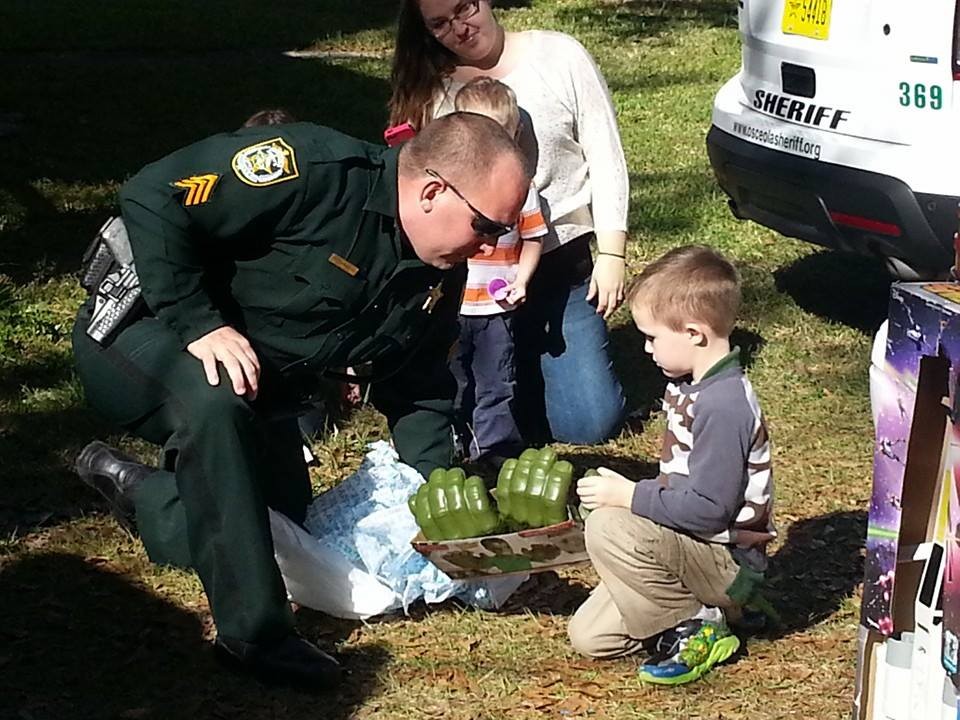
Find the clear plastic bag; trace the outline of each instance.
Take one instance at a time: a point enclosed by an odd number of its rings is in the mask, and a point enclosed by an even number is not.
[[[309,534],[281,515],[271,512],[276,557],[292,600],[302,605],[339,617],[364,618],[402,608],[405,612],[418,598],[432,604],[455,596],[468,604],[488,609],[500,607],[527,577],[523,575],[472,581],[453,581],[413,549],[410,543],[418,529],[406,501],[424,481],[416,470],[400,462],[396,453],[388,443],[380,441],[372,445],[359,470],[334,488],[315,499],[308,510],[305,524]]]

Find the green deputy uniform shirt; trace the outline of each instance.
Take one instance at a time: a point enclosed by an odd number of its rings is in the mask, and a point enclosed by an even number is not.
[[[146,305],[187,344],[223,325],[232,325],[249,339],[263,365],[262,391],[256,403],[267,411],[294,410],[326,370],[372,362],[374,370],[373,402],[386,416],[400,456],[424,473],[451,463],[450,421],[455,384],[447,369],[448,351],[456,336],[456,321],[466,267],[444,272],[420,262],[399,229],[397,203],[397,150],[371,145],[318,125],[297,124],[251,128],[207,138],[147,166],[121,189],[120,200]]]

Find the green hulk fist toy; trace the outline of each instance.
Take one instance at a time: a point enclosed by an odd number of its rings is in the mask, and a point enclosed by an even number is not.
[[[491,534],[498,528],[499,518],[491,505],[489,496],[481,478],[477,476],[466,477],[462,469],[454,468],[449,470],[437,469],[430,474],[427,482],[418,489],[417,493],[409,498],[408,505],[424,535],[429,540],[447,540],[477,537]]]
[[[500,514],[507,522],[521,526],[535,528],[561,523],[568,519],[567,508],[567,499],[573,476],[573,467],[568,461],[558,461],[556,452],[550,446],[539,450],[531,448],[524,451],[518,459],[507,460],[502,467],[498,477],[496,496]]]

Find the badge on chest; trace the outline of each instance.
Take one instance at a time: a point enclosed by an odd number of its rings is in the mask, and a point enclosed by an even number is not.
[[[439,283],[431,288],[423,304],[421,309],[431,314],[439,302],[443,295],[442,284]]]

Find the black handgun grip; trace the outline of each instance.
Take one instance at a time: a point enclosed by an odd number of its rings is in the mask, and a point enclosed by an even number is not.
[[[113,254],[102,238],[98,235],[86,250],[82,259],[80,284],[89,293],[95,292],[107,275],[117,264]]]

